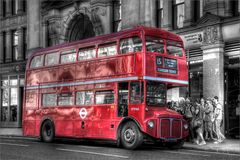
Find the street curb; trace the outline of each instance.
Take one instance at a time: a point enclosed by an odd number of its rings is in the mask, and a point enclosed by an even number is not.
[[[38,140],[38,138],[36,137],[27,137],[19,135],[0,135],[0,138],[9,139],[16,139],[29,140]]]
[[[240,151],[228,150],[229,151],[217,148],[213,148],[201,146],[204,148],[193,147],[191,146],[183,146],[182,150],[183,149],[196,150],[202,151],[215,152],[221,153],[232,154],[239,154],[240,156]]]
[[[214,152],[229,154],[236,154],[240,155],[240,149],[239,151],[233,150],[227,150],[220,148],[215,148],[207,146],[201,146],[201,147],[197,145],[196,146],[187,144],[186,144],[181,148],[184,149],[194,150],[203,151],[211,152],[215,153]],[[0,135],[0,138],[9,139],[27,140],[39,140],[39,138],[37,137],[27,137],[20,135]]]

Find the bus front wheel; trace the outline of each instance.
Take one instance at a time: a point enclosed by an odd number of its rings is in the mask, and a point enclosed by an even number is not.
[[[137,125],[134,122],[130,121],[125,124],[124,125],[121,131],[121,142],[124,148],[129,149],[134,149],[138,147],[142,144],[143,140],[143,136]]]
[[[41,131],[41,140],[48,143],[53,141],[55,136],[55,132],[53,123],[49,120],[47,120],[42,124]]]

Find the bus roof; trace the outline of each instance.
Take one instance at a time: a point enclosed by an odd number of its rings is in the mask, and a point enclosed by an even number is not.
[[[29,58],[36,55],[41,54],[44,52],[47,52],[59,49],[66,47],[69,47],[81,44],[97,43],[101,43],[101,41],[106,41],[110,39],[126,37],[127,36],[136,35],[136,33],[143,32],[147,35],[155,35],[159,34],[159,37],[166,39],[170,39],[176,41],[182,41],[180,37],[174,33],[167,31],[163,29],[150,27],[141,26],[137,26],[135,27],[130,29],[126,29],[118,32],[104,35],[97,36],[85,39],[72,42],[68,42],[61,44],[45,48],[42,48],[35,51]]]

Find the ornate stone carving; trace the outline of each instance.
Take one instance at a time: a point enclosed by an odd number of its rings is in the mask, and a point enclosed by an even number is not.
[[[219,27],[217,26],[209,26],[211,27],[207,27],[204,31],[204,39],[203,43],[206,44],[215,44],[221,41],[221,39],[219,31]]]
[[[27,16],[25,15],[18,15],[20,16],[15,16],[10,18],[4,19],[1,21],[1,26],[0,30],[3,29],[11,29],[15,27],[15,26],[26,25],[27,25]]]
[[[92,9],[91,12],[91,20],[92,20],[95,31],[96,34],[99,35],[103,34],[104,32],[101,20],[100,15],[103,16],[107,15],[106,14],[106,9],[103,9],[99,7],[96,7]]]

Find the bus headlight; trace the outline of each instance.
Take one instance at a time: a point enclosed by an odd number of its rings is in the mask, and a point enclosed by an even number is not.
[[[188,124],[186,122],[183,126],[186,131],[188,128]]]
[[[148,126],[149,128],[153,128],[154,127],[154,123],[151,119],[149,122],[148,120]]]

